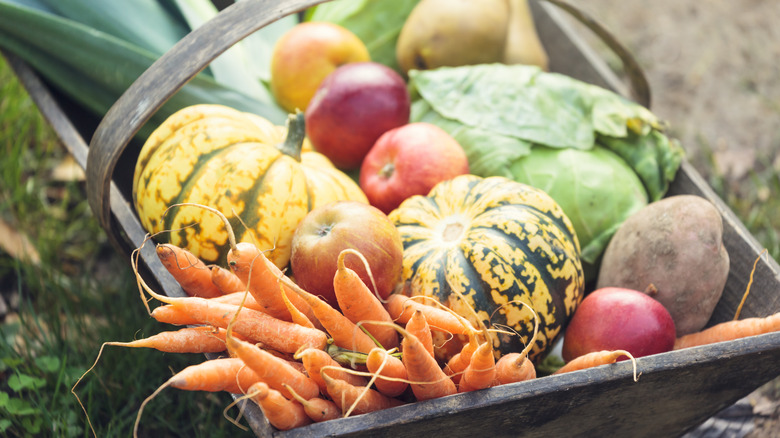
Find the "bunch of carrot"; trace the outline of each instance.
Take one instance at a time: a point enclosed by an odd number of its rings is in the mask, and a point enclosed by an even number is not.
[[[536,378],[536,369],[526,356],[535,341],[536,331],[523,351],[500,356],[495,352],[487,326],[476,327],[466,319],[431,299],[395,293],[383,301],[343,262],[348,256],[361,258],[369,273],[368,264],[359,252],[347,249],[340,254],[333,284],[338,303],[329,303],[301,288],[269,260],[261,250],[251,243],[237,243],[229,231],[230,247],[226,267],[208,266],[184,248],[164,243],[156,247],[157,256],[189,296],[169,297],[156,293],[137,275],[139,290],[163,303],[151,310],[144,294],[144,302],[152,317],[160,322],[184,327],[127,343],[117,342],[104,344],[130,347],[145,347],[173,353],[222,353],[221,357],[182,369],[162,385],[141,405],[136,422],[136,433],[144,406],[160,391],[168,387],[197,391],[225,391],[245,397],[258,405],[271,425],[282,430],[347,416],[367,413],[416,401],[431,399]],[[561,368],[558,373],[572,371],[616,362],[622,355],[634,359],[625,351],[606,351],[583,356]],[[445,362],[436,359],[433,332],[464,340],[455,354]]]
[[[130,342],[105,343],[98,356],[106,345],[154,348],[164,352],[187,353],[222,353],[218,358],[188,367],[176,373],[142,403],[136,421],[136,434],[144,406],[161,391],[168,387],[198,391],[224,391],[239,394],[257,404],[270,424],[281,430],[346,416],[362,414],[421,400],[426,400],[535,377],[534,367],[526,357],[534,340],[524,352],[505,356],[498,360],[486,328],[478,330],[468,320],[435,302],[427,302],[396,293],[384,300],[344,263],[346,257],[359,257],[371,274],[367,262],[358,251],[346,250],[339,255],[338,268],[333,280],[338,303],[329,303],[301,288],[252,243],[237,243],[229,231],[230,248],[226,266],[208,266],[187,250],[170,244],[160,244],[155,248],[159,259],[188,295],[183,297],[170,297],[154,292],[138,274],[137,280],[147,311],[159,322],[182,327]],[[436,358],[433,340],[436,331],[467,340],[457,359],[443,364]],[[147,300],[147,294],[162,304],[152,309]],[[136,273],[139,249],[132,255]]]

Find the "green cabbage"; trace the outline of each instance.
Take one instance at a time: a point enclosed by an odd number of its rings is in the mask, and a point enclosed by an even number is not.
[[[552,196],[572,221],[582,249],[582,259],[586,267],[586,279],[591,279],[602,254],[612,235],[628,216],[649,202],[664,196],[684,157],[682,148],[662,132],[660,120],[647,109],[611,91],[559,74],[545,72],[534,66],[490,64],[410,72],[409,86],[413,101],[411,121],[424,121],[438,125],[454,136],[467,153],[472,173],[482,176],[500,175],[538,187]]]

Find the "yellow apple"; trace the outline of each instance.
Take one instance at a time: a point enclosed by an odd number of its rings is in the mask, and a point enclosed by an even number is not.
[[[296,25],[280,37],[274,47],[271,57],[271,91],[281,107],[290,112],[298,110],[305,111],[308,104],[323,79],[340,66],[347,63],[369,61],[370,55],[364,43],[353,33],[344,27],[329,22],[305,22]]]

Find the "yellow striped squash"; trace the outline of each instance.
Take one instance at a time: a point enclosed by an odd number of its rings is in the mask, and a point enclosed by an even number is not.
[[[170,116],[149,137],[143,146],[136,164],[133,183],[133,201],[142,225],[151,233],[158,233],[157,240],[185,247],[208,263],[224,263],[228,248],[226,227],[216,215],[204,209],[189,206],[169,207],[182,203],[196,203],[216,208],[228,217],[239,241],[256,243],[279,268],[286,267],[290,259],[292,234],[300,221],[314,207],[339,200],[367,201],[363,192],[351,178],[333,166],[327,158],[313,150],[305,137],[303,114],[292,115],[288,122],[289,128],[278,126],[259,116],[219,105],[203,104],[186,107]]]
[[[490,328],[500,329],[503,333],[492,332],[493,343],[499,353],[522,350],[533,334],[534,324],[532,313],[516,300],[529,304],[539,316],[539,334],[528,358],[537,361],[549,350],[582,299],[585,287],[578,241],[570,221],[555,201],[541,190],[503,177],[483,177],[464,175],[440,183],[426,196],[417,196],[407,199],[389,215],[401,234],[404,247],[403,262],[403,282],[412,295],[423,295],[435,298],[469,320],[478,328],[480,319]]]

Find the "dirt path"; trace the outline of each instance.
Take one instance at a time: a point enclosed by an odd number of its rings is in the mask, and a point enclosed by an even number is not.
[[[646,72],[653,94],[652,111],[670,123],[672,134],[681,140],[688,153],[690,161],[698,167],[711,151],[715,162],[727,178],[740,179],[751,167],[777,163],[780,147],[780,25],[780,2],[773,0],[714,0],[702,1],[680,0],[569,0],[605,24],[632,52]]]

